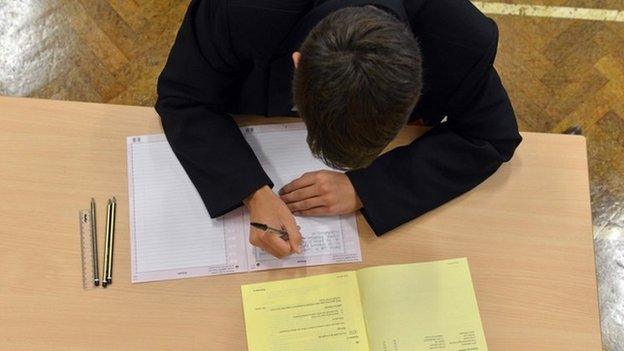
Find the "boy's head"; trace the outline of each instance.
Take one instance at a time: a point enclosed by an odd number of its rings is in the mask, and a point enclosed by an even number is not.
[[[422,84],[421,57],[417,41],[407,26],[386,12],[371,6],[343,8],[324,18],[309,34],[301,46],[300,51],[292,54],[296,66],[293,83],[293,100],[308,129],[308,143],[313,153],[330,166],[342,169],[353,169],[367,166],[376,158],[406,123],[410,113],[419,98]]]

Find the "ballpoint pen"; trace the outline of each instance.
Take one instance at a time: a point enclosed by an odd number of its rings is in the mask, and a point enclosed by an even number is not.
[[[96,205],[93,197],[91,200],[91,218],[92,240],[93,270],[94,278],[93,276],[95,286],[99,286],[99,272],[98,263],[97,240],[97,236],[96,213]]]
[[[275,234],[280,235],[284,240],[288,239],[288,232],[285,230],[278,229],[270,227],[268,225],[261,223],[256,222],[252,222],[249,224],[253,227],[266,232]]]

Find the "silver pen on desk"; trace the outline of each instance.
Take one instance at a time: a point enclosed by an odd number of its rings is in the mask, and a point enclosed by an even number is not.
[[[92,250],[93,260],[92,258],[93,263],[94,285],[97,286],[99,285],[99,272],[98,263],[97,240],[97,236],[96,213],[96,205],[93,197],[91,200],[91,209],[90,207],[91,214],[92,244]]]

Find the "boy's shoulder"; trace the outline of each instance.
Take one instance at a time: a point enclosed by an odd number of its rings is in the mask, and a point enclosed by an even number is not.
[[[307,13],[313,5],[313,1],[308,0],[304,1],[251,0],[215,0],[224,2],[226,8],[227,20],[233,45],[244,47],[243,50],[251,50],[254,56],[260,56],[270,55],[290,33],[297,21]]]
[[[431,42],[443,46],[454,46],[462,49],[465,54],[473,53],[479,56],[496,46],[498,38],[498,29],[494,21],[487,17],[468,0],[405,0],[406,4],[410,2],[415,2],[419,4],[418,8],[409,13],[410,23],[417,37],[426,38]]]

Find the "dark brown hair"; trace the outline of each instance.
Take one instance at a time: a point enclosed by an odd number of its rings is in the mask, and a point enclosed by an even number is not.
[[[418,43],[407,26],[388,13],[372,6],[343,8],[329,15],[313,28],[300,48],[301,57],[293,78],[293,100],[308,129],[308,143],[313,153],[333,168],[346,169],[360,168],[369,165],[383,150],[405,124],[419,97],[422,84],[421,57]]]

